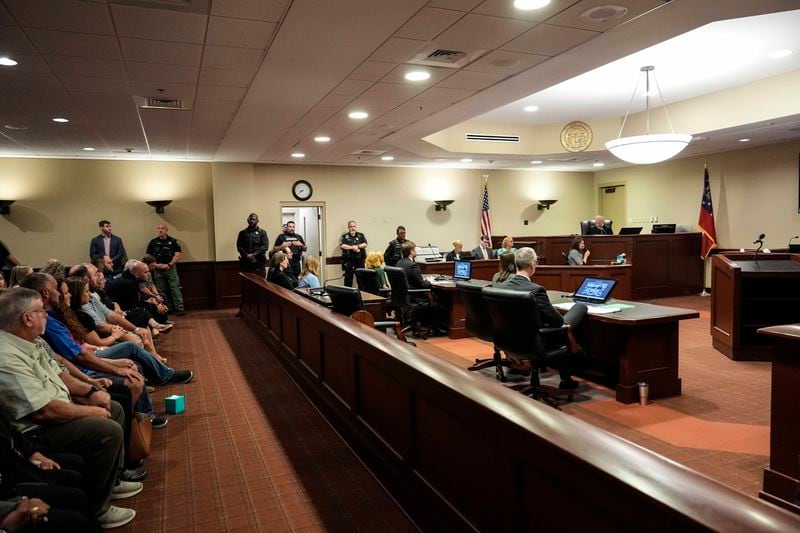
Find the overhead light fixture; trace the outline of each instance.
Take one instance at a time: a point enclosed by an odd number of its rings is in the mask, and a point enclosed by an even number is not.
[[[650,76],[654,66],[644,66],[639,70],[645,74],[646,83],[645,92],[646,114],[646,135],[620,137],[630,112],[630,106],[636,94],[641,77],[638,81],[621,126],[617,139],[604,143],[608,150],[619,159],[634,164],[649,164],[661,162],[670,159],[682,151],[693,138],[688,134],[675,134],[661,92],[654,74],[653,79],[672,133],[665,134],[650,134],[650,97],[648,93],[650,89]]]
[[[331,139],[331,138],[327,136],[322,135],[314,138],[315,143],[316,142],[323,143],[329,142]]]
[[[513,4],[515,8],[525,11],[529,10],[533,10],[542,8],[550,4],[550,0],[514,0]]]
[[[532,160],[534,161],[530,161],[530,163],[536,165],[541,164],[544,162],[540,160]]]
[[[596,161],[593,165],[593,167],[601,167],[605,166],[603,162]]]
[[[82,149],[82,150],[87,151],[95,151],[95,148],[91,147],[85,147],[83,148]]]
[[[69,121],[69,119],[61,117],[56,117],[52,119],[53,122],[62,123],[68,123]]]
[[[552,200],[539,200],[538,202],[538,206],[537,206],[539,211],[542,211],[546,209],[549,210],[551,205],[555,204],[558,201],[554,199]]]
[[[361,111],[353,111],[348,114],[349,118],[356,120],[360,120],[368,118],[369,114],[367,112]]]
[[[534,105],[530,105],[523,108],[524,111],[527,112],[535,112],[539,110],[539,107]]]
[[[15,66],[19,63],[17,61],[11,58],[6,56],[2,56],[1,58],[0,56],[0,65],[3,66]]]
[[[405,74],[404,78],[409,81],[423,81],[427,80],[432,76],[428,71],[410,71]]]
[[[435,211],[446,211],[448,206],[454,203],[454,200],[436,200],[434,201],[435,207]]]
[[[748,138],[743,138],[738,140],[740,141],[738,142],[748,142],[752,139]]]
[[[392,156],[383,156],[382,155],[381,160],[386,161],[393,161],[395,158]]]
[[[777,59],[786,57],[792,54],[792,50],[788,49],[780,49],[782,50],[777,50],[773,51],[768,54],[768,57],[772,59]]]
[[[460,160],[461,163],[471,163],[473,160],[469,158],[465,158]]]
[[[27,130],[29,128],[26,126],[18,126],[10,124],[6,124],[5,126],[4,124],[4,128],[15,131]]]
[[[300,158],[304,158],[305,156],[305,154],[301,152],[295,152],[291,154],[291,157],[299,159]]]
[[[10,205],[14,203],[16,201],[14,200],[0,200],[0,214],[10,214]]]
[[[160,214],[164,214],[164,208],[172,203],[172,200],[159,200],[155,201],[146,201],[146,204],[156,209],[156,213]]]

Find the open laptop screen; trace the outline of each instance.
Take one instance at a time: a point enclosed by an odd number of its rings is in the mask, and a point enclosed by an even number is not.
[[[612,290],[617,283],[616,279],[593,277],[585,277],[581,284],[574,294],[575,301],[582,301],[590,303],[603,303],[608,299]]]
[[[470,280],[471,276],[472,263],[469,261],[458,260],[454,262],[453,278],[456,280],[462,280],[466,281]]]

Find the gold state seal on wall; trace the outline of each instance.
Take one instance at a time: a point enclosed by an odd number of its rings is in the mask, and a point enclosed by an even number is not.
[[[562,147],[569,152],[581,152],[585,150],[590,146],[593,137],[591,128],[585,123],[581,121],[573,121],[568,124],[562,129],[560,138]]]

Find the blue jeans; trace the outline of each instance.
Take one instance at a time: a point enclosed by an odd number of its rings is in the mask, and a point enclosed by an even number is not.
[[[143,375],[154,385],[161,385],[167,382],[171,378],[174,373],[173,369],[166,366],[145,350],[134,343],[130,342],[124,342],[98,350],[96,356],[107,359],[130,359],[136,363],[141,369]]]

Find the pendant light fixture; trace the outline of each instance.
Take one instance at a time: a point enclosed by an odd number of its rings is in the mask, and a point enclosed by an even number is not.
[[[661,91],[653,72],[655,67],[651,66],[644,66],[639,70],[645,75],[646,85],[645,97],[646,109],[646,134],[628,137],[621,136],[630,111],[631,105],[638,89],[640,77],[630,101],[617,138],[604,144],[610,152],[621,160],[635,164],[649,164],[661,162],[670,159],[682,151],[693,138],[688,134],[676,134],[673,129]],[[657,134],[650,134],[650,80],[651,72],[656,91],[661,101],[671,133]]]

